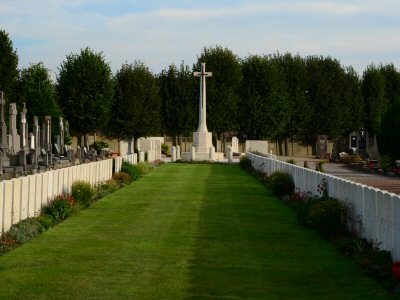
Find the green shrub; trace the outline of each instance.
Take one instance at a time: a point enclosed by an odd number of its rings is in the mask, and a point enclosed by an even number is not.
[[[162,154],[166,154],[164,155],[169,156],[171,155],[170,152],[170,148],[168,144],[163,143],[162,145],[161,143],[161,148]]]
[[[49,216],[42,214],[36,218],[39,223],[41,224],[45,231],[46,230],[47,230],[54,225],[53,222],[52,218]]]
[[[61,195],[59,196],[58,196],[53,200],[46,206],[44,207],[43,212],[43,213],[51,218],[53,224],[57,224],[61,222],[67,218],[75,211],[74,207],[76,203],[75,198],[69,195]]]
[[[96,198],[96,199],[100,199],[114,192],[120,188],[120,186],[119,182],[113,179],[112,179],[102,184],[97,186],[95,190]],[[119,173],[117,173],[112,176],[115,177],[113,176]],[[128,173],[129,179],[130,177]]]
[[[241,168],[247,171],[251,171],[253,169],[252,167],[251,160],[247,157],[245,156],[241,156],[240,158],[239,165]]]
[[[286,161],[287,163],[291,164],[296,165],[296,161],[294,159],[290,159]]]
[[[380,159],[380,165],[381,169],[385,172],[391,171],[392,169],[396,167],[396,165],[395,161],[391,156],[387,155],[382,155]]]
[[[109,148],[109,144],[103,141],[95,141],[91,146],[91,148],[95,149],[98,153],[103,149],[105,148]]]
[[[344,231],[345,227],[342,221],[345,217],[346,213],[346,207],[337,200],[333,198],[327,198],[319,202],[312,206],[309,210],[308,216],[306,217],[306,221],[308,225],[317,230],[321,235],[325,237],[329,237],[334,236]]]
[[[140,168],[139,169],[138,165],[134,165],[126,161],[123,161],[122,164],[121,168],[121,172],[123,172],[129,174],[131,177],[132,181],[136,181],[137,180],[142,176]]]
[[[94,198],[94,191],[90,184],[90,183],[82,181],[77,181],[72,184],[71,192],[71,196],[82,206],[85,207],[91,204]]]
[[[139,162],[137,165],[138,168],[141,175],[142,176],[146,175],[147,174],[152,170],[154,169],[154,167],[153,165],[146,162]]]
[[[123,172],[117,172],[119,173],[115,173],[112,177],[114,184],[118,185],[117,186],[117,188],[125,186],[132,182],[132,178],[130,174]],[[112,185],[108,185],[104,188],[108,188],[108,187],[112,189],[113,187]]]
[[[276,171],[272,175],[268,177],[268,184],[272,190],[274,194],[280,197],[293,194],[295,187],[292,177],[288,173]]]
[[[324,171],[323,164],[326,162],[322,161],[318,161],[316,164],[316,171],[323,173],[324,173]]]
[[[44,229],[40,222],[39,222],[34,218],[30,218],[23,220],[16,224],[12,226],[6,234],[9,240],[15,240],[18,244],[22,244],[28,241],[39,234],[44,231]]]

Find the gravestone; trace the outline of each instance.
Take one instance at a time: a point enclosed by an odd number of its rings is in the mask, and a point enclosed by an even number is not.
[[[28,127],[26,118],[27,110],[24,102],[22,113],[21,111],[20,116],[20,141],[19,162],[19,166],[23,166],[25,171],[26,170],[27,164],[28,144]]]
[[[317,156],[325,158],[328,154],[328,139],[327,135],[319,135],[317,138]]]
[[[7,127],[5,121],[4,115],[5,111],[4,112],[5,103],[4,94],[1,90],[0,93],[0,152],[1,150],[0,157],[1,163],[0,170],[0,174],[2,174],[3,168],[5,166],[9,166],[9,159],[7,155],[8,150],[9,148],[7,134]]]
[[[64,149],[64,125],[63,118],[61,117],[59,117],[60,134],[60,136],[59,146],[61,153],[60,151],[60,155],[63,155]]]
[[[239,141],[237,137],[235,136],[233,137],[232,138],[232,149],[234,153],[238,153],[239,151]]]
[[[17,129],[17,110],[16,103],[10,103],[9,108],[9,149],[11,154],[17,154],[20,149],[20,140]]]

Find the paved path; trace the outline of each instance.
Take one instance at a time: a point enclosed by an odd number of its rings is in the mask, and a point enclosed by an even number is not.
[[[355,169],[351,169],[347,167],[343,164],[339,164],[325,163],[323,167],[326,173],[339,177],[363,184],[374,187],[391,192],[400,195],[400,178],[396,178],[375,174],[368,173]],[[288,161],[289,159],[293,159],[297,165],[302,166],[304,165],[304,161],[307,161],[309,168],[315,169],[315,163],[322,160],[318,159],[306,157],[293,157],[281,156],[277,158],[283,161]]]
[[[371,186],[394,193],[400,195],[400,178],[389,177],[381,175],[368,173],[362,171],[351,169],[342,164],[335,164],[326,163],[324,166],[325,171],[330,174],[350,180],[356,182]]]

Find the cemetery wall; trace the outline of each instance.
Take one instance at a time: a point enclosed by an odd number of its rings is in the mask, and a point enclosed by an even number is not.
[[[394,260],[400,260],[400,196],[384,191],[337,177],[277,160],[275,155],[261,156],[250,153],[245,154],[251,161],[254,168],[269,175],[276,171],[281,171],[288,172],[292,177],[295,183],[296,188],[302,191],[310,191],[314,194],[318,194],[317,187],[325,178],[327,185],[328,195],[341,201],[351,204],[353,211],[353,217],[360,217],[362,221],[362,236],[369,240],[377,241],[380,245],[380,249],[390,251]]]
[[[45,172],[9,180],[0,181],[0,233],[8,231],[11,226],[24,219],[37,216],[40,212],[43,206],[56,196],[70,192],[73,182],[80,180],[88,182],[93,186],[100,183],[111,179],[113,173],[120,171],[123,160],[127,160],[133,164],[137,164],[137,154],[132,154],[121,157],[93,162]]]

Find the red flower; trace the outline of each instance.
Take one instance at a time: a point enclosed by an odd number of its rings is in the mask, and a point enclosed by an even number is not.
[[[392,268],[392,272],[394,276],[397,280],[400,280],[400,261],[398,261],[394,263]]]

